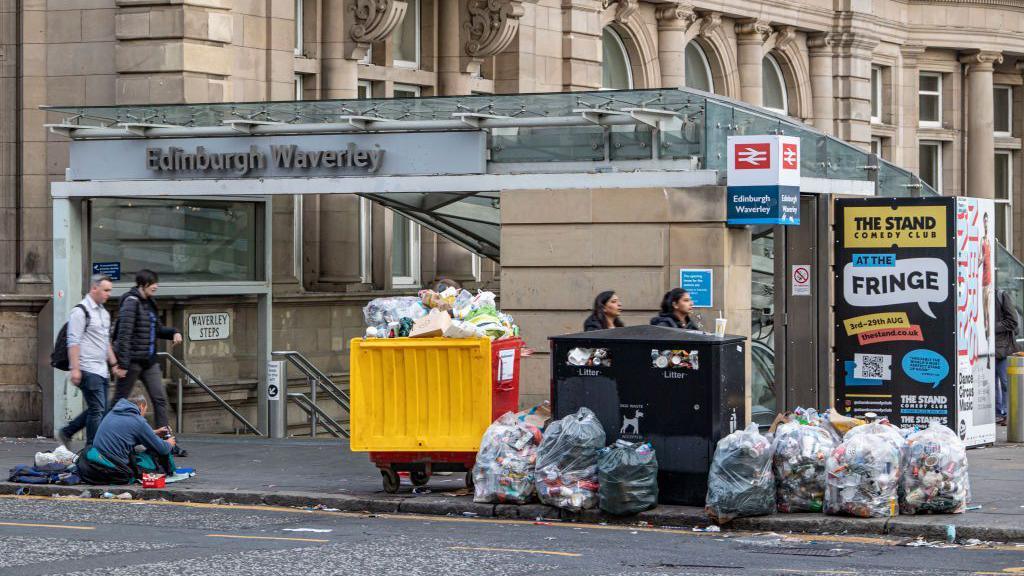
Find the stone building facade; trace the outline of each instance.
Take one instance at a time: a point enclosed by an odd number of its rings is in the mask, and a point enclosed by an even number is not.
[[[1024,127],[1024,3],[1019,0],[801,0],[791,2],[588,0],[0,0],[0,435],[34,433],[46,427],[43,403],[52,383],[44,361],[52,340],[48,317],[51,265],[49,182],[63,178],[68,161],[68,141],[44,127],[63,118],[40,109],[44,105],[106,105],[435,96],[689,86],[780,111],[917,172],[939,192],[997,198],[996,236],[1017,254],[1024,245],[1017,198],[1021,189],[1021,137]],[[372,296],[410,292],[443,276],[490,289],[525,280],[515,269],[515,249],[541,250],[542,237],[510,231],[506,270],[357,197],[329,196],[274,199],[274,347],[299,349],[344,382],[346,341],[361,332],[359,308]],[[239,337],[228,343],[188,343],[179,353],[190,366],[239,404],[251,403],[254,373],[244,328],[252,303],[165,301],[168,322],[180,324],[194,310],[230,310]],[[636,313],[653,309],[663,285],[617,283]],[[197,408],[191,429],[224,430],[224,418],[197,410],[209,404],[200,396],[187,395],[186,404]],[[524,404],[547,395],[540,359],[524,384]],[[569,329],[539,315],[523,322],[526,335]],[[589,295],[558,303],[559,312],[586,313]],[[523,208],[508,223],[543,222],[546,216]],[[729,242],[721,252],[750,254]],[[661,252],[640,255],[655,260],[666,258]],[[156,117],[131,120],[159,124]],[[541,337],[530,345],[547,348]]]

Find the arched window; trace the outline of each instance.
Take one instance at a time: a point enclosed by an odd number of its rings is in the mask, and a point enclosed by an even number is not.
[[[762,66],[762,88],[763,92],[762,97],[764,107],[783,114],[788,114],[788,98],[785,81],[782,71],[777,61],[772,55],[768,55],[763,59]]]
[[[632,72],[628,54],[621,38],[611,27],[605,27],[603,33],[603,68],[602,89],[633,89]]]
[[[708,92],[714,92],[714,86],[710,66],[708,60],[704,51],[696,41],[690,41],[685,48],[685,85],[687,87]]]

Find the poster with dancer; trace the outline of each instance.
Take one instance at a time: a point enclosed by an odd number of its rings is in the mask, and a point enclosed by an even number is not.
[[[957,380],[957,420],[955,429],[968,446],[995,442],[995,318],[994,205],[991,200],[959,197],[956,205],[957,287],[957,348],[956,352]]]

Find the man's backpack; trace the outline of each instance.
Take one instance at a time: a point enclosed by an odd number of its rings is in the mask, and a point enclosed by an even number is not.
[[[68,348],[67,339],[68,323],[64,323],[57,336],[51,356],[51,366],[56,369],[64,371],[70,371],[70,363],[67,348]],[[85,316],[85,328],[89,327],[90,315],[83,304],[78,304],[74,308],[81,308]]]

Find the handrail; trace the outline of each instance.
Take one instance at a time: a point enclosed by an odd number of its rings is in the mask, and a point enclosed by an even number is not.
[[[315,379],[328,393],[332,398],[348,412],[350,412],[350,398],[348,394],[334,383],[330,378],[298,351],[273,351],[272,355],[285,357],[287,360],[298,368],[310,379]]]
[[[281,356],[305,374],[310,388],[310,396],[309,400],[313,406],[317,406],[317,390],[322,387],[333,400],[347,412],[351,412],[349,395],[332,381],[327,375],[314,365],[303,355],[299,351],[285,350],[285,351],[272,351],[272,356]],[[319,415],[319,411],[306,411],[310,418],[310,435],[315,437],[317,433]]]
[[[313,403],[305,394],[297,392],[287,393],[288,398],[294,399],[299,407],[312,417],[315,412],[324,424],[324,428],[330,433],[337,438],[350,438],[350,433],[346,431],[342,425],[331,417],[318,406]]]
[[[157,356],[166,358],[191,380],[204,390],[217,402],[225,409],[231,413],[234,417],[248,428],[254,434],[262,436],[262,433],[207,385],[193,373],[179,360],[169,353],[165,352],[158,352]],[[179,410],[181,409],[179,402]]]

